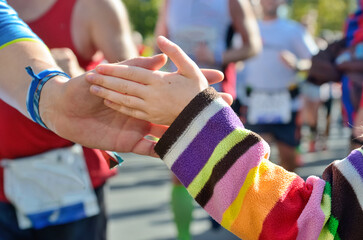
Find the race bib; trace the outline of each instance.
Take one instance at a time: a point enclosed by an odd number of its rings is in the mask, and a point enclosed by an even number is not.
[[[4,188],[6,196],[16,209],[20,229],[31,228],[40,229],[52,225],[63,224],[99,214],[99,208],[96,196],[92,187],[86,164],[83,155],[82,147],[77,144],[71,147],[54,150],[41,154],[29,157],[13,160],[3,160],[2,165],[4,168]]]
[[[290,122],[291,118],[291,98],[290,94],[287,90],[285,91],[272,92],[258,91],[252,91],[248,106],[247,119],[248,123],[253,124],[284,124]]]

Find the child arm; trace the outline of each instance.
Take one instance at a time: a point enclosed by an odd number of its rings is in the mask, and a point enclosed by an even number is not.
[[[192,72],[163,73],[142,71],[135,68],[108,68],[108,77],[120,74],[125,78],[133,81],[123,80],[127,85],[118,90],[126,95],[125,105],[140,104],[139,110],[153,107],[149,115],[143,115],[147,120],[154,116],[156,121],[173,122],[155,147],[157,153],[202,207],[218,222],[227,229],[243,239],[327,239],[341,236],[345,239],[362,238],[363,234],[360,226],[363,214],[359,204],[363,200],[359,193],[361,179],[358,172],[349,170],[351,155],[346,159],[334,163],[328,167],[324,174],[324,180],[316,177],[310,177],[305,181],[294,173],[289,172],[269,161],[269,147],[261,137],[245,128],[233,111],[213,89],[206,86],[203,77]],[[358,168],[363,172],[363,159],[361,150],[353,153],[358,162]],[[178,88],[169,86],[169,80],[176,81]],[[153,112],[158,112],[164,119],[157,119]],[[113,79],[101,78],[97,80],[105,80],[111,85]],[[358,219],[352,224],[344,219]],[[140,103],[136,103],[133,98],[139,98]],[[194,66],[190,65],[185,67],[177,66],[183,69]],[[161,85],[152,85],[159,80]],[[151,84],[153,88],[143,88]],[[171,59],[175,59],[166,51]],[[138,110],[132,110],[134,115]],[[344,176],[354,177],[345,179]],[[180,50],[175,49],[174,53]]]

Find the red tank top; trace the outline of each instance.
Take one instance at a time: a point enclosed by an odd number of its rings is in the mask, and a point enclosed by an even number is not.
[[[4,102],[0,100],[0,159],[13,159],[37,154],[57,148],[60,148],[72,145],[73,143],[60,137],[52,132],[43,128],[39,125],[30,120],[15,109]],[[68,47],[74,51],[82,67],[94,64],[81,58],[77,53],[71,38],[71,17],[73,8],[76,0],[58,0],[46,14],[28,24],[33,30],[46,44],[50,48]],[[83,148],[86,161],[93,186],[97,187],[103,184],[108,178],[116,173],[115,170],[109,170],[106,162],[99,150],[93,149]],[[7,201],[4,194],[3,183],[3,169],[0,167],[0,201]]]
[[[35,20],[26,22],[29,26],[46,44],[50,48],[59,48],[66,47],[71,49],[75,54],[81,67],[86,69],[88,65],[92,63],[92,62],[85,59],[80,56],[77,51],[72,39],[71,31],[71,27],[72,15],[74,7],[76,0],[57,0],[55,3],[46,13]]]

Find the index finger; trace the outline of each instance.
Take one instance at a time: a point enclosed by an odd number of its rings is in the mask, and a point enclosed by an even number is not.
[[[165,53],[172,61],[177,67],[178,69],[178,73],[184,76],[192,78],[200,75],[200,72],[198,67],[195,62],[191,60],[187,54],[177,45],[166,38],[160,35],[157,39],[157,43],[161,51]]]
[[[101,74],[111,76],[123,79],[129,80],[147,85],[151,83],[153,76],[154,71],[149,70],[142,68],[133,66],[121,65],[107,64],[103,64],[105,65],[100,65],[95,69]]]

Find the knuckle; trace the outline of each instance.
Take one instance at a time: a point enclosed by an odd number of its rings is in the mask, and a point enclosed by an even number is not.
[[[124,81],[126,82],[123,82],[122,87],[121,91],[122,89],[122,93],[123,91],[126,95],[129,91],[130,87],[130,85],[128,81]]]
[[[133,70],[129,68],[128,68],[125,75],[126,77],[126,78],[130,79],[134,79],[135,75],[135,74],[134,70]]]
[[[131,104],[131,98],[129,96],[125,95],[124,99],[124,103],[126,106],[130,106]]]

